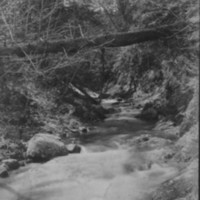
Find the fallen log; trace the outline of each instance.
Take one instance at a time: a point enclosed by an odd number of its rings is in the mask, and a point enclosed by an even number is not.
[[[141,30],[142,31],[132,32],[120,33],[101,36],[90,38],[81,38],[70,40],[47,41],[36,43],[22,45],[18,45],[13,47],[0,47],[0,56],[16,55],[20,57],[24,57],[28,54],[36,54],[53,53],[64,52],[68,54],[68,55],[72,55],[76,53],[81,49],[99,47],[119,47],[126,46],[138,43],[149,41],[165,38],[174,34],[175,26],[171,25],[172,26],[165,26],[153,29]]]

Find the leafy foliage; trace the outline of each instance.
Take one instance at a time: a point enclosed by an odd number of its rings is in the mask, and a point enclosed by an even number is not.
[[[40,129],[45,130],[52,122],[51,118],[56,118],[53,121],[55,132],[62,132],[61,124],[56,122],[61,118],[66,118],[65,123],[68,123],[71,114],[75,115],[86,120],[96,120],[103,117],[103,111],[98,108],[94,108],[90,100],[87,104],[88,99],[69,88],[71,84],[82,89],[87,88],[96,92],[102,90],[103,85],[102,82],[102,57],[101,50],[95,51],[81,52],[72,57],[68,57],[65,53],[54,55],[44,55],[38,56],[32,55],[28,55],[23,59],[19,59],[15,57],[9,57],[1,58],[0,79],[1,85],[0,90],[1,94],[0,103],[1,120],[2,131],[5,135],[19,137],[23,131],[31,135],[39,131]],[[85,2],[81,3],[73,1],[64,6],[62,1],[48,1],[44,0],[28,1],[20,0],[14,2],[10,0],[1,2],[0,39],[2,46],[7,46],[30,42],[40,42],[40,40],[55,40],[82,37],[86,37],[100,33],[104,28],[103,22],[104,20],[103,15],[99,10],[95,10],[91,3]],[[109,72],[108,64],[105,61],[105,70]],[[12,131],[9,127],[13,127]]]
[[[123,48],[119,51],[118,56],[115,62],[113,71],[117,72],[116,74],[117,84],[121,85],[121,93],[126,89],[127,93],[132,93],[140,90],[146,93],[150,93],[157,92],[159,88],[161,94],[157,100],[151,103],[151,106],[158,111],[160,115],[168,116],[179,124],[183,118],[180,113],[184,112],[193,96],[194,91],[195,90],[188,85],[191,78],[198,74],[198,52],[199,50],[196,44],[198,44],[197,38],[199,16],[197,10],[197,1],[187,1],[187,0],[179,2],[169,1],[126,1],[120,1],[121,9],[122,9],[121,13],[128,14],[127,19],[127,23],[129,26],[129,30],[138,30],[138,28],[149,28],[172,24],[176,24],[178,32],[177,34],[167,40],[152,42],[148,42],[148,44],[140,44]],[[134,7],[134,11],[130,9]],[[125,21],[126,17],[123,18]]]
[[[178,33],[169,39],[121,48],[88,50],[87,52],[81,51],[73,56],[69,57],[64,53],[53,55],[27,55],[23,60],[16,57],[6,57],[0,58],[0,87],[1,127],[8,127],[13,126],[14,133],[34,126],[36,133],[40,127],[47,127],[52,117],[57,127],[61,125],[55,121],[66,116],[65,124],[69,120],[72,114],[89,120],[98,119],[98,115],[102,117],[102,110],[94,106],[85,89],[102,94],[112,88],[116,88],[116,92],[123,97],[132,96],[134,92],[141,91],[145,93],[155,92],[159,87],[161,91],[161,99],[155,103],[157,108],[162,115],[176,115],[184,111],[193,93],[188,84],[190,79],[198,73],[197,63],[198,47],[198,9],[195,1],[182,0],[177,2],[167,0],[145,1],[120,0],[98,1],[94,0],[86,1],[65,1],[65,5],[61,0],[52,1],[42,0],[29,1],[21,0],[16,1],[8,0],[1,1],[0,34],[0,46],[10,46],[24,43],[76,38],[94,36],[98,34],[105,34],[110,32],[131,31],[146,28],[154,28],[165,25],[177,24]],[[83,92],[82,96],[73,90],[70,85]],[[170,109],[174,113],[168,113]]]

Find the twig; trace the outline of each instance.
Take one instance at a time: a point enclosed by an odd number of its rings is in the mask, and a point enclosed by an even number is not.
[[[2,10],[1,9],[1,13],[3,21],[7,28],[9,32],[12,42],[15,43],[15,41],[10,27],[9,24],[8,24],[4,14]]]
[[[106,14],[110,20],[114,27],[117,31],[121,31],[121,30],[114,21],[110,15],[110,14],[106,8],[102,3],[98,1],[98,3],[104,10]]]

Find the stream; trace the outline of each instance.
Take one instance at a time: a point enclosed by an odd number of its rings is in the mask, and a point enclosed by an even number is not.
[[[78,200],[142,200],[147,199],[149,194],[153,191],[164,181],[172,177],[177,173],[177,169],[164,163],[159,163],[159,155],[162,154],[162,148],[145,148],[139,149],[135,147],[134,139],[143,134],[150,133],[155,124],[136,119],[135,116],[139,111],[130,108],[130,106],[124,103],[116,106],[118,111],[108,116],[104,122],[95,124],[89,133],[80,142],[82,149],[81,154],[71,154],[67,156],[59,157],[53,159],[43,164],[37,164],[33,163],[21,168],[13,173],[9,178],[5,180],[7,187],[0,189],[0,199],[3,200]],[[103,101],[104,107],[112,106],[113,101]]]

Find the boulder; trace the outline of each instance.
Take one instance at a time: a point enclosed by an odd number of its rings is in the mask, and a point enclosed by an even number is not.
[[[144,120],[151,121],[153,121],[158,120],[159,116],[159,115],[156,109],[152,107],[148,108],[143,108],[142,112],[134,117],[139,118],[140,118]]]
[[[19,168],[20,166],[19,162],[15,159],[5,159],[7,160],[3,160],[2,162],[6,167],[8,170],[14,170]]]
[[[47,161],[55,157],[60,156],[67,155],[68,153],[68,151],[64,143],[59,140],[61,139],[57,136],[49,134],[42,133],[38,133],[40,134],[37,134],[30,139],[27,146],[27,150],[26,154],[27,158],[32,160],[34,162],[40,162]]]
[[[156,109],[152,108],[148,108],[148,109],[143,111],[142,114],[144,119],[149,120],[157,120],[158,118],[158,113]]]
[[[26,163],[23,159],[22,161],[19,161],[19,164],[21,167],[26,165]]]
[[[69,144],[66,146],[69,153],[80,153],[81,151],[81,147],[75,144]]]
[[[0,176],[1,178],[5,178],[9,176],[8,171],[5,165],[3,164],[1,165],[0,166]]]

